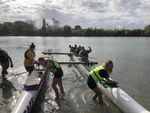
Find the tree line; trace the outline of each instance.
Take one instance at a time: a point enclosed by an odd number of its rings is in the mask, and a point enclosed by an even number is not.
[[[80,25],[76,25],[73,29],[71,26],[67,25],[63,26],[64,27],[60,27],[53,25],[48,25],[45,20],[46,19],[43,19],[43,23],[41,28],[37,28],[32,21],[21,21],[9,22],[5,22],[1,24],[0,25],[0,36],[90,36],[88,37],[93,36],[128,36],[148,36],[149,38],[150,34],[150,25],[144,27],[146,28],[143,29],[131,29],[133,30],[127,29],[105,29],[89,28],[85,28],[83,29]]]

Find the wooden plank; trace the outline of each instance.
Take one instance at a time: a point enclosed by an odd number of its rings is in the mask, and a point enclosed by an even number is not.
[[[45,70],[43,69],[36,69],[37,72],[43,72]]]
[[[42,52],[42,54],[49,55],[53,54],[62,55],[73,55],[71,53],[59,52]]]
[[[68,62],[57,62],[60,64],[98,64],[98,62],[86,62],[88,63],[84,62],[78,62],[70,61]]]

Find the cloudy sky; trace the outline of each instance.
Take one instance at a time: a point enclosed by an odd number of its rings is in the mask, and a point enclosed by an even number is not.
[[[17,20],[21,20],[25,21],[28,20],[32,20],[37,24],[35,25],[41,26],[42,19],[45,18],[46,20],[49,24],[53,24],[52,18],[54,18],[59,21],[61,26],[65,25],[69,25],[73,27],[76,25],[80,25],[84,28],[90,27],[103,28],[126,28],[130,29],[137,28],[141,28],[143,29],[146,25],[150,25],[150,0],[0,0],[0,23],[6,22],[7,21],[11,21],[13,22]]]

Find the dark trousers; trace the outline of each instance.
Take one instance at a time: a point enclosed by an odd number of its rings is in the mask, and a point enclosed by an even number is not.
[[[1,71],[2,76],[4,76],[8,74],[7,70],[9,67],[9,62],[6,62],[1,64],[2,68],[2,73]]]
[[[29,73],[28,76],[31,74],[34,68],[33,66],[25,66],[26,71]]]

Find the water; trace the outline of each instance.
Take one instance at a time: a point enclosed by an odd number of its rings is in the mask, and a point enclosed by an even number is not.
[[[147,109],[150,110],[150,93],[149,89],[150,77],[148,77],[150,73],[150,68],[149,70],[150,62],[150,51],[149,53],[150,38],[124,37],[0,37],[0,47],[7,51],[12,58],[15,66],[14,68],[9,70],[9,74],[6,79],[2,79],[0,75],[0,81],[1,85],[0,90],[0,113],[10,113],[13,108],[14,107],[22,89],[22,85],[26,78],[26,73],[21,73],[25,71],[23,67],[24,52],[29,46],[33,41],[36,45],[36,58],[40,57],[42,51],[49,49],[53,49],[53,51],[62,52],[69,52],[68,44],[72,45],[76,44],[85,46],[87,49],[90,45],[93,51],[90,55],[90,59],[101,63],[107,59],[111,59],[114,63],[114,68],[111,77],[119,82],[119,86],[131,96],[138,102]],[[52,78],[50,75],[47,82],[44,86],[39,96],[32,113],[77,113],[99,113],[103,111],[105,112],[118,113],[122,112],[112,104],[111,101],[104,96],[106,102],[108,106],[101,107],[97,104],[92,102],[91,98],[92,92],[88,88],[86,84],[86,79],[78,75],[75,71],[73,67],[68,67],[66,64],[63,68],[64,72],[63,83],[65,88],[66,94],[62,100],[58,101],[54,101],[54,93],[51,87]],[[63,61],[68,61],[69,59],[64,56],[53,56],[57,59]]]

